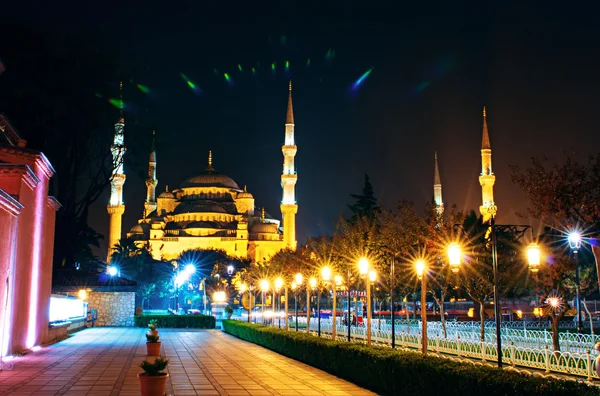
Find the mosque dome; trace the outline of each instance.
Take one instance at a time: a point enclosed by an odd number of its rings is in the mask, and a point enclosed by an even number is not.
[[[175,199],[175,197],[173,193],[166,191],[164,191],[158,195],[158,198],[166,198]]]
[[[147,224],[137,224],[130,229],[130,233],[135,234],[143,234],[148,231],[149,228]]]
[[[216,172],[212,165],[212,151],[209,151],[208,166],[204,172],[196,176],[191,177],[185,180],[181,186],[182,188],[201,187],[219,187],[239,190],[240,188],[236,182],[228,176]]]
[[[181,186],[182,188],[199,187],[221,187],[239,190],[239,187],[235,181],[228,176],[212,171],[213,172],[208,171],[201,174],[189,178],[184,181]]]
[[[254,224],[249,231],[254,234],[261,233],[277,233],[278,229],[277,224],[271,223],[265,223],[262,222]]]
[[[237,195],[237,199],[241,199],[245,198],[248,199],[252,199],[254,198],[252,194],[248,192],[247,193],[246,186],[244,186],[244,190]]]

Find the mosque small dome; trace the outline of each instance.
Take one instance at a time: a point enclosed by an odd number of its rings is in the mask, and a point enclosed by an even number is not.
[[[252,194],[248,192],[247,193],[246,186],[244,186],[244,191],[243,191],[239,193],[238,192],[237,199],[241,199],[245,198],[248,199],[252,199],[254,198]]]
[[[173,193],[166,191],[164,191],[158,195],[158,198],[166,198],[175,199],[175,197]]]
[[[271,223],[264,223],[260,222],[262,223],[257,223],[251,227],[250,232],[254,234],[261,233],[277,233],[278,229],[277,224]]]

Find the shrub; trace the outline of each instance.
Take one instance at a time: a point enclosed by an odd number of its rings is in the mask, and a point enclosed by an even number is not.
[[[140,365],[146,375],[151,376],[157,376],[163,374],[163,370],[168,366],[169,360],[161,357],[157,357],[152,363],[148,361],[143,361]]]
[[[242,339],[247,340],[345,379],[384,395],[412,394],[417,395],[432,395],[436,394],[464,396],[473,395],[569,395],[588,396],[600,394],[597,387],[578,382],[537,377],[485,366],[473,365],[432,356],[425,356],[417,352],[398,350],[382,347],[336,341],[245,322],[230,320],[223,320],[223,327],[225,331]]]
[[[213,316],[201,315],[143,315],[134,317],[134,323],[136,327],[148,327],[151,321],[155,321],[155,325],[160,328],[186,328],[209,329],[215,329],[215,319]]]

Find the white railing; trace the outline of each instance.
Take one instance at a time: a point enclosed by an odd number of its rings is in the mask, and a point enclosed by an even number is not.
[[[503,363],[512,366],[526,367],[545,371],[585,377],[589,380],[600,379],[595,370],[595,360],[598,354],[593,348],[595,342],[600,341],[600,337],[574,333],[560,333],[561,351],[551,351],[552,341],[551,333],[547,331],[502,328],[502,341]],[[475,359],[484,362],[497,360],[496,338],[495,333],[486,328],[484,340],[480,340],[480,326],[472,327],[453,324],[447,328],[447,338],[443,337],[441,322],[428,322],[428,351],[435,354],[455,356],[462,358]],[[396,347],[405,349],[418,350],[422,348],[420,325],[418,321],[407,322],[396,322]],[[386,321],[373,320],[371,328],[372,343],[390,346],[391,342],[391,324]],[[351,341],[364,343],[366,339],[366,326],[350,326]],[[332,330],[332,319],[320,319],[320,331],[322,337],[331,338]],[[348,328],[338,319],[336,323],[337,339],[341,341],[347,340]],[[319,328],[318,318],[311,318],[310,329],[312,334],[316,335]],[[302,325],[299,331],[306,331],[306,317],[298,317],[298,323]],[[295,316],[289,320],[290,331],[295,331]],[[285,318],[281,319],[281,327],[285,328]],[[276,318],[274,326],[279,326]]]

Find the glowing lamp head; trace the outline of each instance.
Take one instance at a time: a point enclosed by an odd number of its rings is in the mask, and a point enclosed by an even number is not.
[[[422,260],[418,260],[415,265],[417,275],[418,279],[422,279],[423,275],[425,271],[425,266],[426,268],[425,262]]]
[[[295,276],[295,281],[298,286],[302,284],[303,282],[303,275],[299,273],[298,272]]]
[[[213,293],[213,302],[222,302],[226,301],[226,296],[224,291],[218,291]]]
[[[369,267],[369,262],[367,258],[363,257],[358,261],[359,272],[361,275],[365,275],[368,273]]]
[[[327,267],[323,267],[321,271],[321,275],[324,281],[329,281],[331,278],[331,271],[330,267],[326,266]]]
[[[78,293],[78,298],[82,300],[86,300],[87,296],[87,291],[84,289],[80,289]]]
[[[461,262],[461,249],[459,244],[455,242],[453,242],[449,244],[448,249],[448,254],[450,267],[452,271],[452,272],[457,273],[459,269]]]
[[[232,275],[234,271],[234,266],[232,265],[228,265],[227,267],[227,271],[228,275]]]
[[[568,234],[568,240],[570,248],[576,253],[578,252],[578,251],[581,247],[581,236],[579,232],[577,231],[573,231]]]
[[[310,287],[314,289],[315,287],[316,289],[317,282],[316,278],[312,277],[311,279],[310,277],[309,283]]]
[[[297,285],[295,281],[294,280],[291,284],[291,289],[294,290],[297,288]]]
[[[188,264],[185,268],[185,272],[189,274],[192,274],[196,272],[196,267],[192,264]]]
[[[260,287],[263,292],[265,292],[269,290],[269,284],[268,280],[264,279],[260,281]]]
[[[533,242],[528,245],[527,252],[528,262],[531,272],[535,273],[539,271],[540,261],[540,257],[541,255],[539,246],[535,243]]]
[[[244,283],[242,283],[239,288],[240,292],[242,293],[246,292],[247,288],[247,285]]]
[[[372,271],[369,271],[369,278],[370,282],[375,282],[377,278],[377,274],[374,270],[370,270]]]
[[[334,281],[336,285],[341,285],[342,283],[342,277],[340,275],[336,275],[334,278]]]
[[[547,299],[547,303],[553,308],[558,308],[560,305],[560,301],[558,297],[550,297]]]
[[[277,290],[281,289],[281,288],[283,285],[283,280],[281,278],[277,278],[275,281],[275,287]]]
[[[118,268],[115,266],[110,266],[108,269],[108,274],[111,276],[116,276],[118,273]]]

